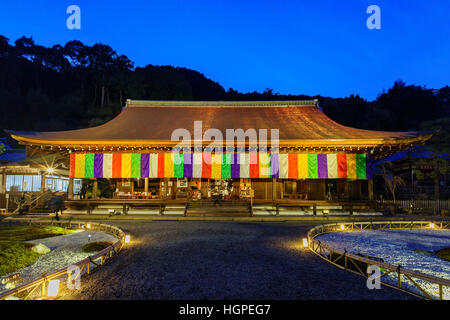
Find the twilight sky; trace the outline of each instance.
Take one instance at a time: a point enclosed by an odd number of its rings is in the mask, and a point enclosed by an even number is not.
[[[126,54],[137,66],[154,65],[170,65],[191,68],[218,82],[227,89],[231,87],[242,92],[273,88],[274,92],[342,97],[354,93],[371,100],[384,89],[391,87],[395,80],[401,79],[408,84],[416,84],[439,88],[449,84],[450,66],[450,0],[421,1],[387,0],[364,1],[360,0],[304,0],[267,1],[263,0],[169,0],[161,1],[71,0],[9,1],[1,0],[0,5],[0,34],[9,38],[11,43],[21,36],[32,36],[37,44],[48,46],[76,39],[90,45],[99,42],[108,44],[120,54]],[[74,4],[81,8],[81,30],[70,30],[66,28],[67,7]],[[381,8],[381,30],[370,30],[366,27],[367,7],[374,4]]]

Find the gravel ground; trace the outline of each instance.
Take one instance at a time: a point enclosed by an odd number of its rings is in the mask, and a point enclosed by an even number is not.
[[[375,257],[381,258],[387,263],[395,265],[400,265],[404,268],[446,279],[450,279],[450,262],[439,258],[435,255],[416,252],[413,250],[422,250],[431,253],[450,246],[450,230],[424,230],[412,229],[410,230],[379,230],[329,233],[322,235],[317,238],[324,244],[342,250],[346,249],[350,252],[355,254],[360,253]],[[415,279],[420,285],[432,291],[437,298],[439,293],[437,285],[431,284],[421,280]],[[450,299],[450,288],[444,287],[444,298]],[[396,280],[395,275],[388,275],[391,279],[391,283],[395,284]],[[415,289],[411,285],[410,288]]]
[[[114,242],[118,240],[113,236],[100,231],[79,231],[77,230],[70,234],[28,241],[27,242],[35,244],[42,243],[52,250],[52,251],[39,257],[34,263],[24,268],[18,270],[12,273],[19,272],[24,281],[23,283],[30,282],[38,278],[44,274],[48,274],[68,266],[87,257],[94,253],[87,253],[82,250],[82,246],[88,242],[89,235],[91,235],[91,242],[100,241],[109,241]],[[0,280],[0,292],[7,290]],[[4,275],[1,279],[9,275]]]
[[[109,221],[131,234],[132,242],[117,256],[102,268],[98,269],[91,275],[82,277],[81,290],[61,290],[61,299],[271,299],[414,299],[414,297],[390,288],[384,287],[379,290],[368,290],[364,278],[337,268],[324,261],[309,251],[300,249],[300,241],[315,224],[310,222],[289,223],[283,222],[268,223],[248,222],[208,222],[180,221],[176,222],[124,221]]]

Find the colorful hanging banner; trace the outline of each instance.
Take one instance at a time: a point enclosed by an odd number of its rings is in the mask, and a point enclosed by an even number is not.
[[[199,152],[181,154],[183,153],[71,153],[70,158],[70,177],[75,178],[204,178],[215,179],[248,178],[313,179],[372,179],[372,163],[369,155],[363,154],[291,154],[248,153],[220,154],[203,153]]]

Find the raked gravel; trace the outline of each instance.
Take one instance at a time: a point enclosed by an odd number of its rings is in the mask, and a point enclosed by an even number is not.
[[[334,248],[347,251],[356,254],[360,253],[374,257],[382,258],[385,262],[397,266],[399,265],[404,268],[445,279],[450,279],[450,262],[442,259],[432,254],[428,254],[424,252],[433,253],[438,250],[450,247],[450,230],[412,229],[404,230],[378,230],[328,233],[317,237],[322,243]],[[419,280],[415,280],[421,285],[434,291],[436,298],[438,294],[438,286]],[[444,297],[450,300],[450,288],[444,288]],[[390,281],[394,284],[396,280],[393,274]],[[411,284],[409,287],[414,288]],[[421,252],[414,251],[421,250]]]
[[[80,290],[62,290],[60,299],[259,299],[415,299],[411,296],[384,286],[379,290],[368,290],[364,278],[340,269],[326,262],[311,252],[300,248],[301,239],[306,236],[308,230],[319,223],[309,222],[264,222],[158,221],[111,221],[107,223],[115,224],[131,235],[131,243],[108,263],[91,274],[83,276]]]
[[[115,237],[104,232],[98,231],[88,231],[76,230],[70,234],[65,235],[33,240],[27,242],[35,244],[41,243],[49,247],[52,251],[39,257],[34,263],[13,273],[19,273],[24,280],[24,283],[32,281],[38,278],[44,274],[48,274],[69,266],[76,262],[86,258],[94,253],[87,253],[82,250],[82,246],[90,241],[90,242],[101,241],[107,241],[114,242],[118,240]],[[6,289],[0,280],[0,292],[5,291]],[[91,239],[89,241],[89,235],[91,235]],[[1,279],[9,275],[4,275]]]

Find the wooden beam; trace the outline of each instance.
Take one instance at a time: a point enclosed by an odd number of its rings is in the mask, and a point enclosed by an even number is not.
[[[74,183],[74,178],[69,178],[68,195],[68,199],[71,200],[73,199]]]
[[[96,179],[95,177],[93,186],[92,197],[93,199],[97,199],[98,183],[97,177]]]
[[[373,200],[374,196],[373,198],[373,179],[368,179],[368,198],[369,200]]]

